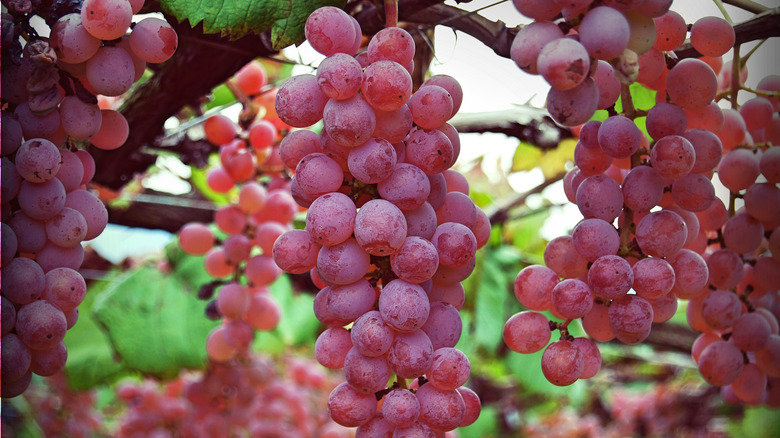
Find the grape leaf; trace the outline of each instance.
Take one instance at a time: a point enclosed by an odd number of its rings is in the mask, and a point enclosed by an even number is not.
[[[104,292],[97,297],[92,309],[95,318],[107,335],[116,354],[129,369],[160,377],[171,377],[177,375],[181,368],[201,367],[205,359],[205,341],[209,332],[217,323],[204,318],[205,301],[198,300],[193,291],[188,291],[185,284],[175,275],[167,275],[154,268],[144,267],[127,273]]]
[[[342,7],[346,2],[342,0],[162,0],[161,5],[164,11],[170,14],[180,21],[188,20],[192,27],[202,22],[205,34],[218,33],[222,36],[238,39],[252,32],[259,34],[271,28],[272,46],[278,50],[293,44],[300,44],[304,39],[304,25],[307,18],[316,8],[328,5]]]

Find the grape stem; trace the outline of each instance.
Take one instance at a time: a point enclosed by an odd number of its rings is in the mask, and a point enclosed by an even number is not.
[[[398,23],[398,0],[384,0],[385,16],[385,27],[388,28],[393,27],[397,27]]]
[[[733,47],[732,75],[731,80],[731,92],[730,99],[731,105],[733,109],[738,109],[739,105],[737,99],[741,84],[740,73],[741,67],[740,56],[739,52],[741,46],[738,44]]]
[[[726,10],[722,1],[720,0],[713,0],[716,5],[724,17],[724,19],[729,22],[728,23],[733,25],[733,21],[730,16]]]

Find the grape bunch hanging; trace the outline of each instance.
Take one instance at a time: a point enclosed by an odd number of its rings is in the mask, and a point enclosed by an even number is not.
[[[63,15],[22,2],[11,4],[7,14],[3,13],[2,84],[2,337],[2,397],[13,397],[25,392],[34,373],[41,376],[52,376],[63,368],[67,358],[67,350],[63,341],[66,331],[78,320],[78,306],[86,295],[86,282],[78,270],[84,258],[82,243],[99,236],[107,224],[109,214],[102,202],[87,186],[95,172],[95,162],[85,148],[90,145],[103,150],[117,149],[126,141],[130,129],[122,114],[109,107],[106,99],[121,96],[142,76],[147,63],[160,63],[172,56],[177,46],[177,34],[165,20],[150,17],[136,22],[128,33],[134,14],[142,8],[144,2],[123,0],[101,1],[85,0]],[[48,16],[50,36],[39,36],[28,22],[33,15]]]
[[[457,132],[447,121],[458,111],[463,93],[455,78],[443,75],[432,76],[414,94],[411,75],[415,46],[409,32],[391,25],[375,34],[360,55],[361,31],[357,21],[340,9],[326,6],[315,11],[306,21],[305,36],[314,49],[326,56],[315,73],[292,77],[279,88],[274,105],[280,118],[294,128],[306,128],[322,120],[322,133],[307,129],[294,129],[280,142],[281,159],[293,173],[290,187],[296,202],[307,209],[305,228],[284,232],[274,244],[272,257],[284,271],[296,274],[309,273],[320,289],[314,300],[314,315],[328,327],[316,340],[315,357],[325,368],[343,369],[346,381],[334,389],[328,400],[329,415],[340,425],[357,428],[357,436],[440,433],[471,424],[479,415],[480,403],[475,393],[463,385],[471,374],[468,358],[455,347],[461,335],[462,322],[458,311],[465,300],[461,283],[474,270],[476,250],[486,244],[490,233],[489,219],[468,196],[468,184],[462,175],[451,169],[461,151]]]
[[[725,398],[747,404],[765,403],[776,408],[780,386],[780,336],[777,331],[780,296],[780,124],[779,105],[780,75],[768,75],[753,90],[744,87],[747,71],[742,67],[733,27],[724,18],[704,17],[689,27],[668,0],[625,1],[558,1],[514,0],[519,12],[537,20],[521,29],[512,43],[511,57],[524,72],[542,75],[551,86],[546,105],[554,120],[566,126],[578,126],[579,139],[574,152],[575,167],[564,176],[564,189],[570,202],[575,203],[584,217],[569,234],[550,241],[544,252],[545,265],[532,265],[520,270],[514,284],[515,296],[527,309],[510,317],[504,328],[504,341],[514,352],[531,353],[544,350],[540,364],[546,379],[559,386],[594,376],[602,366],[598,343],[615,339],[626,344],[639,344],[651,334],[652,324],[670,320],[681,301],[686,301],[689,327],[701,333],[693,345],[691,355],[705,381],[721,388]],[[656,92],[656,104],[645,112],[633,107],[629,85],[636,83]],[[674,51],[687,42],[702,56],[679,59]],[[572,337],[568,325],[578,319],[588,337]],[[716,194],[715,178],[729,195],[725,203]],[[609,110],[604,121],[590,120],[597,109]],[[735,95],[741,90],[752,95],[741,105]],[[735,60],[724,63],[721,57],[734,47]],[[561,323],[548,318],[543,312],[550,311]],[[557,329],[560,339],[549,342]],[[620,96],[621,112],[614,110]],[[640,116],[647,132],[640,130]]]

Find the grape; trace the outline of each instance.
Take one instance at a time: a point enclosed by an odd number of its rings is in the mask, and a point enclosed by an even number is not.
[[[658,140],[651,150],[650,158],[652,165],[661,176],[670,179],[676,179],[686,175],[693,169],[695,158],[695,151],[689,141],[684,137],[677,135],[668,135]]]
[[[736,294],[729,291],[721,290],[715,290],[707,294],[702,301],[701,313],[707,325],[717,330],[722,330],[731,327],[741,315],[742,309],[742,305]]]
[[[3,382],[9,381],[13,382],[23,378],[30,368],[31,362],[31,352],[28,348],[19,338],[16,334],[11,333],[2,336],[0,343],[2,350],[2,362],[2,370]],[[5,391],[3,391],[2,398],[6,397]]]
[[[60,180],[67,192],[73,191],[79,186],[80,186],[84,176],[84,167],[77,154],[66,149],[60,150],[61,162],[60,168],[55,177]]]
[[[58,179],[54,178],[41,183],[32,183],[27,181],[23,181],[20,187],[17,199],[21,210],[30,218],[44,221],[53,218],[66,204],[66,193],[62,184]]]
[[[620,56],[628,45],[630,34],[628,22],[623,14],[615,9],[605,6],[599,6],[588,11],[580,22],[579,31],[579,41],[586,48],[589,55],[595,58],[603,60],[611,59]]]
[[[554,270],[561,278],[575,278],[587,273],[587,261],[574,247],[572,236],[559,236],[550,241],[545,248],[544,255],[545,265]]]
[[[388,381],[391,375],[391,370],[384,357],[368,357],[361,355],[354,347],[349,350],[345,358],[344,369],[345,379],[352,387],[360,392],[372,394],[385,388]]]
[[[510,50],[510,58],[524,71],[531,74],[538,74],[537,61],[541,49],[548,43],[556,39],[562,38],[563,34],[559,27],[554,23],[547,21],[537,21],[528,24],[521,29],[514,38]]]
[[[280,86],[275,98],[275,108],[280,119],[291,126],[296,127],[307,127],[322,119],[325,106],[329,99],[321,90],[316,77],[310,74],[304,74],[291,77]]]
[[[43,247],[47,241],[44,223],[33,219],[28,216],[22,211],[17,211],[9,220],[8,224],[16,236],[17,240],[17,248],[19,252],[35,253]]]
[[[323,93],[330,98],[339,99],[345,99],[354,96],[360,89],[363,79],[363,71],[357,60],[347,54],[341,53],[335,53],[321,62],[317,70],[316,76]]]
[[[11,227],[5,223],[0,223],[0,228],[2,233],[0,240],[3,244],[1,248],[2,252],[2,257],[0,265],[4,267],[15,258],[18,247],[18,241],[15,233]]]
[[[663,259],[652,257],[638,260],[632,268],[634,276],[633,287],[637,295],[647,299],[655,299],[664,296],[671,290],[675,283],[675,271],[668,261]]]
[[[454,390],[463,385],[469,377],[470,371],[470,364],[468,359],[464,353],[457,349],[450,347],[444,347],[435,350],[433,356],[433,361],[430,369],[426,374],[430,384],[439,390],[443,391]]]
[[[42,376],[52,376],[64,368],[67,358],[67,350],[64,342],[60,342],[53,348],[45,350],[35,350],[31,351],[31,359],[30,370],[37,375]]]
[[[699,295],[703,289],[707,284],[709,276],[709,270],[705,261],[698,253],[688,249],[682,249],[666,259],[673,266],[675,273],[675,282],[672,291],[676,295],[681,298],[691,298]]]
[[[632,120],[622,116],[611,116],[604,121],[600,126],[598,130],[598,142],[605,153],[615,158],[625,158],[630,156],[640,148],[642,134]]]
[[[348,159],[348,167],[353,176],[360,181],[369,184],[375,184],[388,178],[392,173],[397,160],[395,149],[391,143],[382,138],[372,138],[350,151]]]
[[[86,284],[84,278],[76,271],[69,268],[62,267],[50,270],[45,275],[45,286],[41,295],[41,299],[47,300],[64,312],[75,309],[83,300],[86,294]]]
[[[552,291],[559,281],[557,274],[551,269],[547,267],[539,265],[532,265],[524,268],[519,272],[514,282],[514,293],[519,302],[529,309],[534,310],[541,311],[549,309],[552,305]]]
[[[728,248],[721,248],[708,256],[707,261],[707,265],[709,273],[709,282],[718,289],[731,289],[737,286],[743,277],[744,269],[742,260],[739,254]]]
[[[423,201],[423,203],[417,208],[404,211],[404,215],[407,223],[407,236],[418,236],[426,239],[430,239],[435,231],[437,223],[436,213],[431,205],[427,202]]]
[[[374,416],[367,422],[357,427],[355,431],[355,438],[362,438],[380,436],[392,436],[395,427],[385,420],[381,410],[376,412]]]
[[[471,261],[474,257],[477,249],[476,239],[470,229],[461,224],[453,222],[445,222],[437,228],[431,240],[438,253],[439,263],[445,266],[452,267],[460,267]]]
[[[281,235],[274,244],[272,252],[275,261],[284,271],[294,273],[303,273],[318,265],[317,261],[320,253],[320,246],[314,241],[309,233],[304,230],[290,230]]]
[[[761,222],[754,219],[744,211],[736,214],[729,219],[723,228],[723,236],[726,247],[740,254],[749,254],[758,248],[762,241],[764,232],[764,228]]]
[[[712,385],[717,386],[723,386],[733,383],[740,375],[744,367],[742,352],[735,346],[729,342],[721,340],[717,340],[707,345],[702,351],[698,363],[699,372],[706,381]]]
[[[352,347],[352,343],[349,331],[341,327],[332,327],[325,330],[320,334],[315,343],[315,356],[317,361],[326,368],[335,369],[343,368],[346,356]]]
[[[614,105],[620,95],[621,83],[616,75],[613,67],[605,61],[599,60],[597,64],[597,68],[595,73],[593,76],[599,90],[599,100],[597,105],[597,109],[607,109]]]
[[[344,321],[354,321],[361,315],[372,309],[376,300],[376,293],[374,289],[366,279],[360,279],[353,283],[342,285],[332,286],[326,300],[326,305],[330,314],[334,317]]]
[[[552,293],[552,299],[553,309],[559,314],[567,319],[573,319],[580,318],[589,312],[593,304],[593,293],[586,282],[576,279],[564,279],[554,287]]]
[[[769,324],[764,317],[757,313],[744,313],[736,320],[732,326],[732,334],[730,339],[740,350],[747,351],[757,351],[764,348],[771,334],[771,329]]]
[[[684,110],[675,104],[663,102],[659,102],[652,108],[648,111],[646,123],[647,129],[649,134],[655,141],[669,135],[682,135],[685,131],[687,122]]]
[[[449,94],[452,100],[453,104],[452,112],[450,117],[454,116],[458,111],[462,103],[463,97],[463,92],[462,88],[457,80],[451,76],[444,74],[437,74],[430,77],[424,81],[421,87],[432,85],[436,85],[445,89]]]
[[[664,84],[665,80],[665,76],[668,72],[663,52],[655,48],[652,48],[638,57],[639,71],[636,81],[644,85],[648,88],[655,89]]]
[[[0,188],[2,191],[2,199],[11,199],[16,197],[20,188],[22,179],[17,170],[14,162],[4,156],[1,160],[2,163],[2,167],[0,171],[0,176],[2,180],[0,183]]]
[[[731,385],[736,396],[742,401],[749,404],[756,404],[761,402],[765,395],[767,388],[767,376],[758,366],[752,363],[748,363],[744,367],[740,375]]]
[[[454,347],[459,340],[462,332],[462,321],[457,308],[450,304],[445,302],[431,300],[430,305],[430,310],[426,321],[421,330],[427,334],[431,342],[433,350],[445,347]]]
[[[407,231],[406,220],[401,210],[392,203],[382,199],[374,199],[365,203],[356,214],[354,235],[357,242],[367,253],[380,256],[395,254],[404,243]]]
[[[700,174],[692,173],[675,180],[672,186],[672,197],[677,204],[682,208],[688,211],[697,212],[706,210],[711,205],[715,198],[715,191],[710,179]]]
[[[545,377],[549,382],[559,386],[566,386],[571,384],[580,378],[584,369],[584,362],[582,353],[575,343],[567,340],[560,340],[549,344],[542,355],[541,364],[542,371]]]
[[[465,412],[464,417],[459,426],[464,427],[471,425],[477,420],[481,411],[481,402],[478,396],[474,391],[467,387],[461,387],[456,389],[463,398],[465,405]]]
[[[388,60],[379,60],[370,64],[363,72],[364,76],[361,91],[366,102],[374,109],[384,111],[394,111],[405,105],[412,95],[412,78],[408,71],[399,63]]]
[[[731,49],[735,42],[735,32],[732,26],[725,20],[718,17],[709,16],[698,19],[690,29],[690,39],[693,46],[701,55],[718,57],[723,55]]]
[[[594,304],[590,312],[582,317],[581,322],[586,333],[593,339],[600,342],[606,342],[615,338],[615,335],[610,325],[608,315],[609,307],[606,306],[595,301]]]
[[[572,243],[577,252],[588,261],[594,261],[600,257],[606,255],[612,255],[617,254],[620,244],[620,239],[616,229],[609,223],[601,219],[595,218],[581,220],[572,231]]]
[[[77,13],[72,13],[61,16],[51,27],[50,40],[51,47],[56,51],[58,61],[73,64],[81,63],[86,61],[96,53],[101,44],[101,39],[94,36],[87,31],[82,22],[81,14]]]
[[[635,344],[640,342],[647,338],[650,333],[654,315],[652,306],[647,300],[636,295],[624,295],[624,296],[614,299],[609,307],[608,313],[609,325],[616,338],[623,343],[628,344]]]
[[[178,37],[176,32],[165,20],[154,17],[147,17],[136,23],[133,27],[129,39],[132,50],[140,59],[150,63],[160,63],[169,59],[175,53],[178,43]]]
[[[343,172],[337,162],[333,160],[326,155],[321,153],[312,153],[302,158],[296,167],[295,178],[303,191],[312,196],[319,196],[331,192],[335,192],[340,188],[343,181]]]
[[[665,184],[664,180],[653,167],[641,165],[633,168],[628,172],[624,178],[622,186],[623,201],[627,207],[637,212],[641,212],[648,211],[660,203],[663,196]]]
[[[133,11],[129,2],[124,0],[84,0],[81,10],[81,18],[85,29],[96,38],[104,40],[113,40],[119,38],[124,35],[131,23],[132,19]]]
[[[36,138],[23,142],[17,151],[14,164],[16,172],[27,181],[34,183],[42,183],[54,178],[57,174],[61,166],[61,155],[59,149],[51,141],[40,138]]]
[[[672,255],[682,248],[687,238],[687,226],[680,215],[670,210],[662,210],[660,211],[652,212],[640,220],[636,230],[636,240],[641,250],[646,254],[658,257],[664,257]]]
[[[652,48],[655,42],[656,34],[655,24],[652,17],[643,15],[632,10],[625,11],[625,16],[628,22],[630,30],[630,36],[627,48],[639,55],[643,54]]]
[[[577,337],[572,341],[582,354],[583,364],[583,370],[579,378],[582,379],[587,379],[597,374],[601,367],[602,361],[602,356],[596,344],[588,338],[582,337]]]
[[[561,11],[562,7],[554,2],[542,0],[513,0],[513,3],[516,9],[522,14],[538,21],[549,20],[557,16]]]
[[[589,269],[587,278],[590,289],[594,295],[604,298],[609,299],[619,298],[625,295],[630,289],[634,281],[632,266],[624,258],[614,255],[605,255],[595,260]]]
[[[68,207],[63,207],[55,216],[47,221],[45,225],[47,238],[53,243],[59,246],[68,248],[79,244],[85,238],[87,231],[87,223],[84,217],[80,212]]]
[[[38,300],[21,306],[17,311],[16,328],[19,339],[32,350],[46,350],[54,347],[64,338],[67,327],[67,322],[62,311],[46,300]]]
[[[352,50],[356,36],[355,33],[355,28],[348,14],[342,10],[332,6],[326,6],[316,9],[307,19],[304,28],[306,39],[316,51],[326,56],[332,55],[336,53],[346,53],[350,55],[354,53]]]
[[[752,132],[763,128],[768,125],[771,121],[774,110],[772,103],[769,99],[762,97],[756,97],[749,100],[740,106],[738,110],[745,123],[747,131]]]
[[[588,75],[590,60],[587,49],[580,42],[566,38],[559,38],[551,41],[542,48],[537,59],[537,67],[539,72],[554,90],[569,90],[582,83]]]
[[[108,221],[108,213],[104,204],[92,193],[85,190],[75,190],[68,193],[65,202],[64,207],[72,208],[82,214],[87,224],[87,233],[83,240],[89,240],[93,239],[102,233],[106,226]]]
[[[25,139],[40,138],[50,138],[57,132],[60,127],[60,115],[59,111],[50,111],[44,114],[39,114],[32,111],[27,101],[24,101],[17,106],[14,113],[21,126],[23,133]]]
[[[771,334],[766,344],[762,349],[755,352],[755,357],[756,363],[761,370],[769,376],[774,377],[780,377],[780,336],[776,334]]]
[[[101,124],[100,128],[96,134],[89,138],[90,143],[99,149],[106,150],[113,150],[123,146],[129,135],[129,126],[125,117],[118,111],[107,109],[101,109]]]
[[[234,282],[230,282],[223,286],[220,290],[217,297],[216,304],[220,314],[227,318],[238,320],[242,319],[247,312],[250,305],[250,293],[246,286]]]
[[[780,188],[773,184],[767,183],[757,183],[748,187],[744,195],[745,209],[750,216],[760,221],[775,223],[780,219]]]
[[[393,111],[388,111],[374,110],[376,121],[375,129],[373,135],[375,137],[380,137],[392,143],[402,142],[406,137],[413,126],[413,121],[411,112],[407,104]],[[399,159],[398,161],[404,161]]]
[[[685,40],[687,32],[686,22],[680,14],[674,11],[668,11],[662,15],[654,18],[654,21],[656,26],[657,38],[653,46],[659,50],[666,51],[673,50],[680,46]]]
[[[368,270],[370,263],[370,258],[368,253],[364,251],[354,238],[350,238],[339,244],[331,246],[325,246],[320,249],[316,263],[317,271],[322,280],[330,284],[350,284],[362,278]],[[291,272],[286,269],[282,269]]]
[[[443,203],[436,211],[437,221],[440,226],[447,222],[458,223],[463,225],[470,229],[475,228],[477,217],[477,208],[472,200],[465,194],[458,192],[450,192],[445,194]]]
[[[434,129],[440,126],[448,120],[453,115],[453,101],[448,91],[437,85],[430,85],[422,87],[412,95],[408,102],[408,106],[411,112],[414,123],[424,129]]]
[[[722,111],[723,113],[724,121],[723,125],[717,134],[722,143],[724,150],[729,151],[746,141],[746,127],[745,122],[740,113],[736,109],[727,108]]]
[[[538,312],[530,311],[523,311],[514,315],[507,320],[503,330],[503,335],[504,341],[510,349],[519,353],[533,353],[539,351],[547,345],[551,336],[551,332],[549,322],[546,316]]]
[[[619,185],[611,178],[602,174],[598,174],[586,178],[579,186],[576,192],[576,203],[580,211],[586,219],[593,218],[601,219],[607,222],[612,222],[619,215],[622,210],[623,202],[623,194]]]
[[[379,310],[383,320],[397,331],[401,333],[409,333],[422,327],[428,318],[430,310],[430,304],[426,293],[420,286],[397,279],[389,282],[383,288],[379,298]]]
[[[369,42],[367,49],[368,58],[371,63],[383,60],[395,61],[401,65],[407,65],[413,60],[415,49],[414,41],[411,35],[404,29],[397,27],[389,27],[381,30],[374,35]]]
[[[376,117],[369,103],[371,102],[366,94],[357,94],[349,98],[343,100],[329,99],[323,110],[323,116],[324,128],[327,135],[340,145],[351,148],[361,145],[370,139],[374,131],[376,123]],[[370,80],[367,75],[366,81]]]
[[[354,346],[362,355],[369,357],[374,357],[383,356],[389,349],[392,344],[394,337],[394,332],[392,328],[384,322],[379,311],[371,310],[366,312],[356,319],[350,331],[351,339]]]
[[[315,241],[322,245],[331,246],[344,242],[352,235],[354,228],[356,211],[354,202],[344,194],[336,192],[326,194],[319,197],[311,204],[306,219],[306,229]]]
[[[230,118],[222,114],[215,114],[206,119],[203,124],[204,133],[207,141],[215,145],[225,145],[230,143],[236,138],[237,132],[237,127]]]
[[[440,173],[452,166],[455,157],[452,143],[443,132],[436,129],[427,130],[423,129],[412,130],[406,143],[406,160],[408,163],[416,166],[426,174],[429,175]]]
[[[420,405],[418,400],[414,393],[405,389],[394,389],[384,397],[381,410],[386,421],[396,428],[405,428],[409,427],[418,420],[420,413]]]
[[[416,330],[409,333],[397,333],[392,345],[387,354],[387,360],[394,372],[401,378],[415,378],[423,374],[429,369],[432,363],[433,351],[431,341],[425,332],[421,330]]]
[[[565,90],[561,90],[554,88],[550,90],[547,96],[547,103],[546,108],[555,121],[566,126],[575,126],[586,122],[592,117],[596,110],[599,102],[599,90],[594,80],[590,77],[586,77],[580,84],[572,88]]]
[[[400,279],[412,283],[421,283],[431,278],[438,267],[439,261],[439,257],[436,247],[430,241],[420,237],[414,236],[408,236],[398,251],[390,256],[391,269]]]
[[[672,68],[666,78],[666,89],[673,103],[685,109],[698,109],[710,104],[714,98],[717,91],[717,78],[711,67],[699,59],[688,58],[682,60]]]
[[[104,46],[97,50],[96,54],[87,61],[86,66],[86,77],[93,89],[98,93],[107,96],[118,96],[123,94],[130,89],[135,79],[135,68],[130,54],[122,48],[117,46]]]
[[[320,145],[319,137],[315,132],[305,129],[293,130],[283,137],[279,146],[279,150],[282,160],[287,167],[293,169],[297,166],[301,158],[311,153],[322,152]]]
[[[454,389],[450,390],[442,390],[436,389],[433,385],[427,384],[420,387],[416,393],[420,406],[420,421],[426,424],[435,430],[448,431],[457,428],[463,420],[465,415],[465,403],[462,397],[458,391]]]

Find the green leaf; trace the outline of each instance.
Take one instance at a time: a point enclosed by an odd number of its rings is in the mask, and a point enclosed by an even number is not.
[[[500,436],[500,431],[498,418],[500,414],[494,406],[483,406],[480,415],[474,423],[466,427],[458,429],[458,435],[464,438],[480,438]]]
[[[524,142],[520,142],[515,151],[512,160],[511,172],[531,170],[538,166],[543,153],[540,149],[530,144]]]
[[[258,34],[270,29],[273,47],[278,50],[292,44],[298,44],[304,40],[304,24],[309,15],[319,7],[329,5],[341,7],[347,2],[343,0],[162,0],[161,4],[164,11],[172,15],[180,21],[188,21],[193,27],[202,22],[205,34],[218,33],[222,36],[238,39],[252,32]]]
[[[286,345],[299,345],[307,343],[313,344],[316,332],[320,324],[313,312],[314,295],[294,292],[288,275],[283,275],[270,286],[271,292],[280,307],[282,317],[275,331]]]
[[[498,251],[485,252],[480,261],[480,271],[478,275],[476,292],[474,296],[474,315],[473,338],[479,346],[494,354],[503,340],[503,329],[505,322],[508,317],[507,312],[510,304],[509,299],[514,299],[511,290],[511,285],[517,272],[515,264],[516,260],[510,259],[505,253]]]
[[[182,281],[175,276],[167,275],[154,268],[144,267],[127,273],[97,298],[93,306],[94,316],[107,335],[116,353],[127,369],[162,378],[176,376],[182,368],[193,368],[202,366],[206,357],[205,344],[207,335],[218,323],[204,318],[205,302],[197,298],[194,293],[187,291]]]

